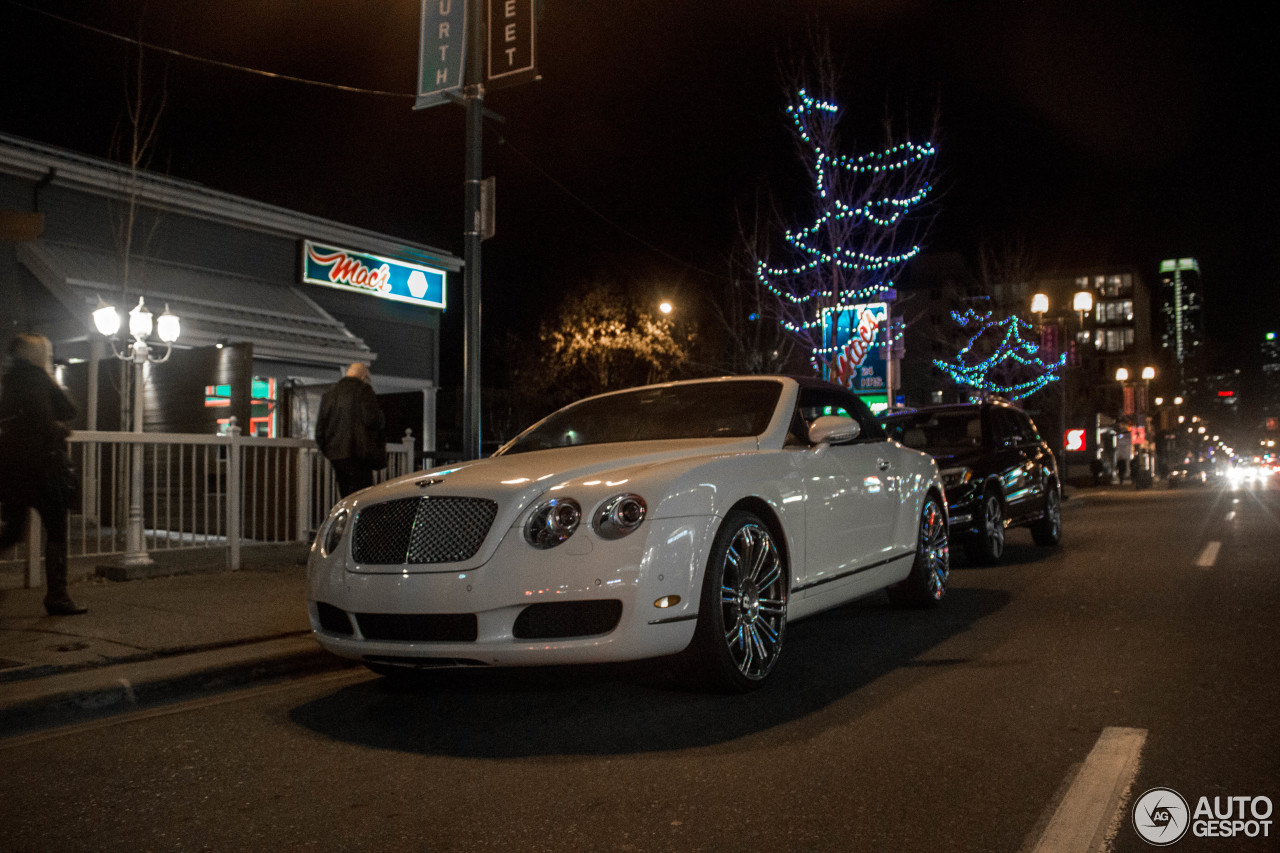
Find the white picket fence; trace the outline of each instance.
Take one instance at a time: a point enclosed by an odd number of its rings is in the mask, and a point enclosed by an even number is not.
[[[69,439],[70,454],[80,486],[79,495],[69,512],[69,558],[112,557],[126,552],[126,527],[130,502],[131,453],[136,446],[143,454],[143,543],[149,554],[186,549],[226,549],[226,567],[238,570],[242,545],[309,541],[339,496],[331,467],[312,440],[245,437],[234,426],[228,435],[176,434],[92,431],[73,432]],[[22,572],[26,587],[42,583],[41,549],[28,547],[42,535],[37,513],[30,513],[27,541],[0,558],[0,574]],[[376,482],[414,471],[414,443],[408,430],[400,443],[388,444],[388,468],[375,473]]]

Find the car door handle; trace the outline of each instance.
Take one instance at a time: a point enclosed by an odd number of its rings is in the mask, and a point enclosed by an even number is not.
[[[878,459],[878,467],[880,471],[885,471],[890,470],[891,464],[888,460],[884,459]]]

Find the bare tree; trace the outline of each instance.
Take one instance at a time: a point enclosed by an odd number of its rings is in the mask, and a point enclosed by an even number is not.
[[[137,244],[149,245],[161,220],[156,211],[152,210],[144,223],[140,208],[140,174],[149,167],[154,152],[160,121],[167,99],[167,65],[159,76],[158,93],[152,93],[146,66],[143,33],[144,8],[138,17],[138,36],[124,87],[125,110],[113,136],[110,148],[110,157],[126,167],[120,188],[120,201],[109,208],[120,273],[122,309],[130,310],[130,291],[137,283],[138,273],[133,260],[138,253]],[[130,429],[132,424],[132,371],[128,363],[120,363],[119,382],[112,382],[119,394],[121,429]]]
[[[985,292],[1010,310],[1025,312],[1029,310],[1029,296],[1027,290],[1037,271],[1038,261],[1036,252],[1028,243],[1024,235],[1015,232],[994,238],[983,238],[978,251],[978,273],[979,281]]]
[[[742,238],[739,249],[728,258],[729,279],[705,301],[704,315],[712,318],[713,327],[700,336],[696,364],[709,372],[729,374],[752,374],[789,372],[797,368],[795,341],[777,321],[772,294],[756,277],[754,261],[758,250],[768,246],[768,228],[763,224],[777,217],[765,217],[758,202],[749,224],[740,215],[738,230]]]
[[[778,252],[757,241],[754,245],[754,277],[770,296],[770,317],[781,325],[808,356],[813,369],[820,370],[836,361],[840,353],[825,337],[825,316],[877,298],[882,290],[893,286],[895,273],[917,254],[933,217],[930,204],[938,128],[936,111],[924,142],[900,141],[891,118],[883,120],[884,149],[860,155],[841,153],[840,110],[834,98],[840,83],[840,71],[827,40],[816,38],[807,68],[796,67],[790,74],[795,93],[788,109],[797,154],[812,184],[810,213],[802,225],[782,228],[785,244]]]
[[[113,137],[110,153],[113,158],[127,167],[122,194],[123,206],[113,217],[115,240],[121,264],[122,291],[127,298],[131,282],[131,266],[139,223],[139,173],[148,169],[153,156],[161,117],[167,101],[167,67],[159,76],[159,92],[152,95],[145,67],[145,49],[141,46],[144,11],[139,15],[137,47],[131,67],[131,78],[125,86],[125,113]],[[154,234],[159,220],[153,215],[141,240],[145,246]]]

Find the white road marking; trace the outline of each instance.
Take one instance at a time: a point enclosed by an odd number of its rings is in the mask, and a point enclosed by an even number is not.
[[[1106,849],[1108,837],[1121,820],[1124,803],[1138,769],[1139,757],[1148,733],[1145,729],[1107,727],[1102,733],[1082,765],[1044,831],[1032,849],[1036,853],[1082,853]]]
[[[1213,567],[1216,561],[1221,545],[1219,541],[1210,541],[1204,548],[1198,557],[1196,563],[1197,567],[1208,568]]]
[[[1225,517],[1225,522],[1230,522],[1234,520],[1236,514],[1234,510],[1230,511]]]

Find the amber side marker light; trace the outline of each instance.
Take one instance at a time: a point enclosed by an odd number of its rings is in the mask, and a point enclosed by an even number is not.
[[[663,609],[672,607],[680,603],[681,597],[677,595],[668,595],[655,600],[654,605],[656,608]]]

